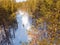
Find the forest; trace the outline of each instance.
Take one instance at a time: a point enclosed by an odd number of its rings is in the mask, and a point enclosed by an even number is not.
[[[18,27],[18,23],[16,19],[16,14],[17,10],[20,10],[18,9],[25,11],[29,13],[29,15],[32,19],[32,26],[30,30],[32,30],[32,31],[28,31],[28,35],[31,35],[32,37],[32,39],[29,43],[29,45],[60,45],[60,0],[28,0],[24,2],[15,3],[17,2],[14,0],[10,1],[12,0],[0,0],[0,45],[13,45],[12,42],[12,38],[15,38],[15,32]],[[11,31],[13,31],[13,34],[11,34]],[[25,45],[27,44],[23,44],[21,45]],[[33,31],[33,33],[31,32]]]

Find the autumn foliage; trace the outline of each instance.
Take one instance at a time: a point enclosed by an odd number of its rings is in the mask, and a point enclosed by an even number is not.
[[[25,3],[26,6],[28,6],[24,8],[28,9],[25,11],[28,11],[31,15],[32,13],[32,25],[34,25],[34,26],[38,31],[41,30],[42,30],[42,34],[43,32],[44,28],[43,30],[45,24],[43,23],[46,23],[45,29],[47,33],[47,37],[41,40],[35,40],[37,41],[36,44],[37,42],[40,43],[36,45],[52,45],[57,44],[55,45],[60,45],[59,41],[60,43],[60,0],[27,0]],[[40,28],[43,27],[42,29]],[[32,42],[33,43],[34,39]],[[41,37],[40,35],[39,37]],[[32,32],[31,31],[31,33],[32,33]],[[41,33],[41,32],[40,31],[40,33]],[[44,36],[43,35],[43,37],[44,37]],[[32,44],[32,45],[33,45],[34,44]]]

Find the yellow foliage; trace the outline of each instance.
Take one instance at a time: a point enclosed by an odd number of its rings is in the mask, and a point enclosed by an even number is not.
[[[36,24],[35,28],[36,26],[37,28],[39,24],[40,26],[40,23],[46,22],[48,35],[51,37],[47,37],[52,39],[48,40],[49,41],[52,43],[47,42],[47,40],[45,40],[41,42],[38,41],[38,43],[37,41],[38,45],[40,44],[41,45],[53,45],[53,42],[57,41],[56,39],[57,35],[60,35],[56,33],[58,32],[56,31],[60,30],[60,0],[37,0],[39,1],[35,0],[28,0],[27,3],[27,8],[28,12],[31,12],[33,16],[32,18],[35,20],[32,20],[37,22],[32,22]],[[58,36],[58,38],[59,38],[59,37]],[[58,41],[58,42],[59,42],[60,41]]]

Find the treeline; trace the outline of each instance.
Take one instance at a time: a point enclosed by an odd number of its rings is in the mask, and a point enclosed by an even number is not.
[[[56,45],[60,45],[59,41],[60,42],[60,0],[27,0],[27,1],[22,3],[22,6],[23,8],[20,9],[25,9],[25,11],[27,11],[29,13],[32,14],[32,19],[33,20],[32,23],[34,26],[39,31],[39,30],[44,30],[40,28],[42,26],[41,24],[46,23],[46,27],[45,28],[46,28],[46,32],[47,32],[47,38],[44,39],[42,41],[38,39],[38,40],[35,40],[38,41],[36,43],[40,43],[38,45],[54,45],[55,43]],[[33,45],[33,44],[30,44]],[[32,42],[33,43],[33,41]],[[44,26],[44,25],[43,25]],[[39,36],[40,37],[40,36]],[[41,42],[40,41],[41,41]]]
[[[8,45],[10,43],[9,40],[10,38],[9,35],[7,35],[8,33],[7,32],[9,31],[5,29],[10,29],[10,28],[16,29],[17,27],[16,15],[15,15],[15,11],[17,11],[17,9],[20,9],[23,10],[29,13],[30,14],[32,15],[32,24],[35,27],[33,29],[34,29],[34,33],[36,31],[39,32],[39,30],[42,30],[42,33],[44,32],[43,30],[44,30],[43,28],[45,28],[45,32],[47,32],[47,37],[43,39],[41,41],[39,37],[41,37],[40,32],[37,38],[35,38],[35,40],[36,41],[35,44],[37,44],[37,45],[53,45],[56,44],[56,45],[60,45],[60,0],[28,0],[26,2],[20,2],[20,3],[17,3],[13,0],[13,1],[10,1],[10,0],[2,0],[0,1],[0,26],[2,26],[5,33],[5,38]],[[33,40],[30,42],[30,45],[35,45],[33,43],[35,41]],[[44,25],[47,25],[44,27]],[[2,43],[2,40],[1,43]],[[41,24],[43,24],[41,25]],[[43,28],[42,28],[43,27]],[[14,32],[14,31],[13,31]],[[8,38],[7,37],[8,37]],[[8,41],[7,40],[8,40]]]
[[[12,1],[10,0],[0,0],[0,29],[1,27],[0,34],[0,45],[13,45],[12,42],[12,38],[16,36],[15,35],[14,33],[18,26],[16,18],[16,13],[15,13],[17,10],[15,4],[17,3],[13,0]],[[14,34],[11,34],[11,30],[13,33]]]

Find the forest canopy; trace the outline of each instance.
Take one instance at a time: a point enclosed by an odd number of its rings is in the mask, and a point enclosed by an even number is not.
[[[12,30],[10,30],[12,27],[13,31],[13,37],[15,37],[14,30],[16,30],[18,25],[17,22],[16,17],[16,13],[15,13],[17,10],[15,4],[16,4],[15,1],[7,0],[0,0],[0,25],[1,29],[3,28],[3,32],[5,33],[1,34],[2,35],[2,39],[0,39],[0,44],[2,45],[6,44],[5,45],[9,44],[8,45],[12,44],[11,43],[12,36],[10,31]],[[2,31],[2,30],[1,31],[0,29],[1,33]],[[5,43],[4,44],[4,42],[5,42]]]
[[[7,30],[5,29],[12,27],[14,29],[16,29],[17,25],[16,17],[15,12],[16,12],[18,8],[19,9],[23,10],[27,12],[31,15],[32,19],[32,25],[34,26],[33,29],[35,29],[34,32],[36,31],[39,32],[38,36],[39,37],[35,39],[36,43],[34,44],[41,45],[52,45],[57,44],[55,45],[60,45],[60,0],[28,0],[25,2],[21,2],[17,3],[13,0],[14,1],[8,0],[1,0],[0,3],[0,27],[2,24],[5,32],[6,37],[9,37],[8,36],[6,32]],[[40,28],[45,26],[43,25],[46,25],[45,30],[45,33],[46,31],[47,33],[47,37],[41,40],[39,40],[41,36],[40,35],[39,29],[40,30],[44,30],[44,29],[42,29]],[[33,44],[34,40],[34,39],[32,40],[30,45],[35,45]],[[9,40],[7,38],[5,39]],[[41,32],[44,33],[43,31]],[[41,26],[41,24],[42,24],[42,25]]]
[[[46,40],[51,41],[49,43],[51,44],[48,44],[48,42],[45,44],[41,44],[42,45],[53,45],[55,43],[57,45],[59,45],[60,43],[59,44],[60,40],[60,0],[26,0],[28,1],[21,3],[23,4],[22,7],[24,7],[20,9],[25,9],[25,11],[26,11],[31,14],[32,14],[32,21],[33,19],[32,23],[35,27],[36,28],[38,29],[36,30],[42,30],[38,28],[40,28],[40,24],[45,22],[46,24],[46,28],[48,35],[47,39],[44,41],[48,41]],[[39,45],[40,45],[40,44],[39,44]]]

